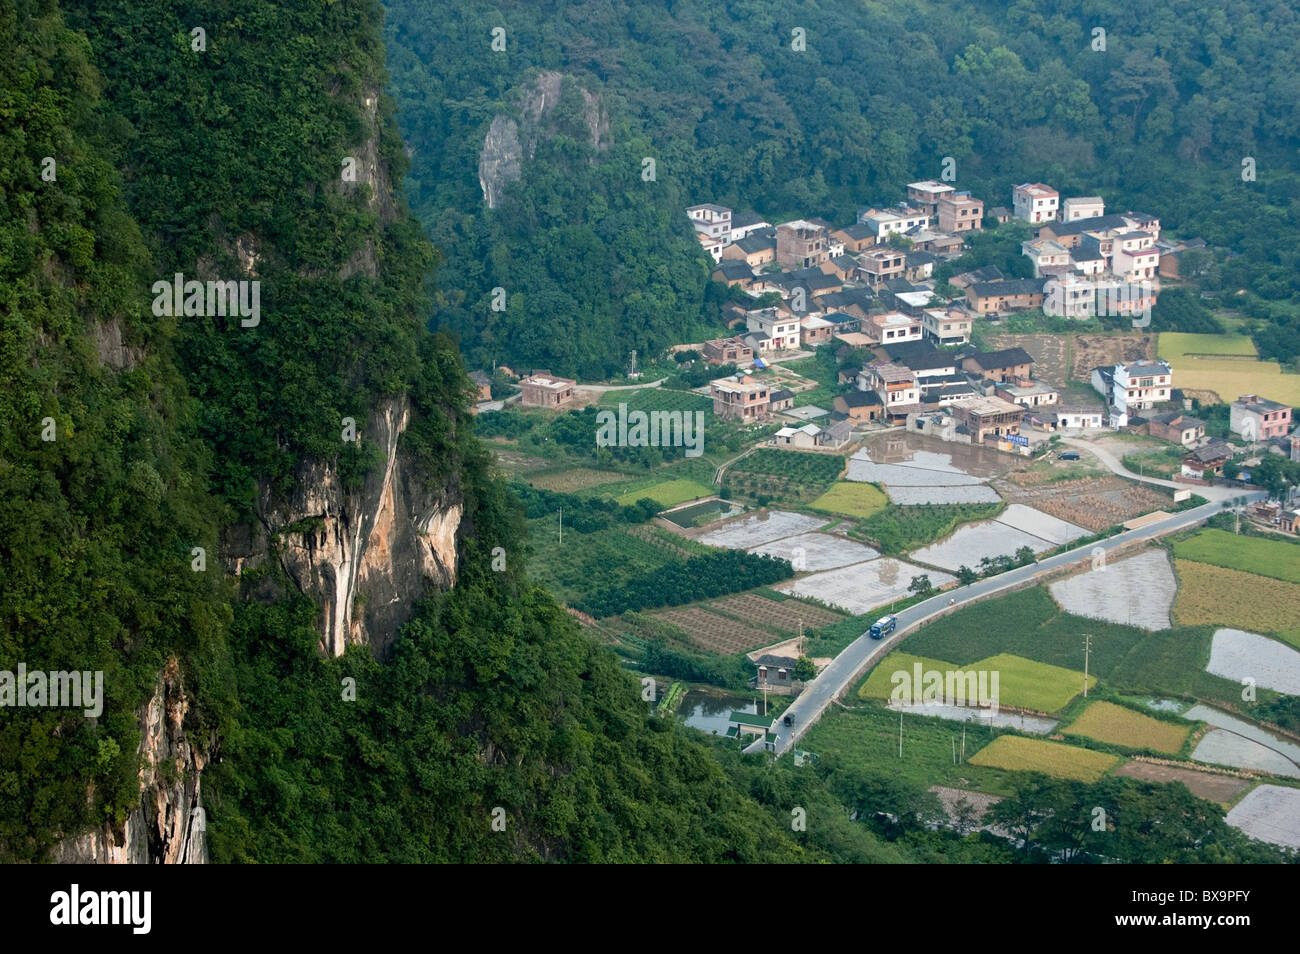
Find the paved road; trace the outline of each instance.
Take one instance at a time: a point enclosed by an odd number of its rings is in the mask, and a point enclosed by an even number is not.
[[[902,638],[922,624],[980,599],[986,598],[1030,581],[1048,572],[1080,561],[1091,562],[1095,550],[1111,551],[1137,541],[1152,539],[1196,525],[1224,508],[1224,500],[1216,500],[1136,530],[1126,531],[1098,543],[1089,544],[1023,567],[949,591],[898,612],[898,625],[893,634],[882,640],[874,640],[864,634],[847,647],[809,684],[784,713],[794,716],[794,726],[788,728],[774,721],[771,734],[775,734],[775,751],[778,756],[789,750],[816,721],[834,699],[849,689],[869,667],[895,648]],[[1266,499],[1263,491],[1225,493],[1224,497],[1246,497],[1252,501]],[[744,751],[762,751],[764,743],[759,740]],[[1195,491],[1202,495],[1217,488],[1199,488]],[[957,601],[951,608],[947,603],[950,599]]]

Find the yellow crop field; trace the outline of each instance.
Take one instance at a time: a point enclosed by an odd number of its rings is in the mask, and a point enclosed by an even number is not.
[[[1300,375],[1284,374],[1277,362],[1258,360],[1253,342],[1245,335],[1229,335],[1162,333],[1158,337],[1158,356],[1171,362],[1176,388],[1215,392],[1222,402],[1229,402],[1243,394],[1256,394],[1269,399],[1292,405],[1300,404]]]
[[[1000,736],[969,759],[972,764],[1018,771],[1035,771],[1059,778],[1073,779],[1085,782],[1094,782],[1122,761],[1118,756],[1063,744],[1008,735]]]
[[[1245,572],[1177,558],[1174,563],[1180,586],[1172,609],[1178,625],[1221,625],[1262,633],[1273,633],[1300,649],[1300,585]]]
[[[1179,752],[1192,729],[1191,724],[1183,726],[1163,721],[1106,701],[1097,701],[1089,705],[1077,719],[1062,731],[1066,733],[1086,736],[1100,741],[1137,749],[1149,749],[1171,754]]]
[[[884,509],[890,501],[885,493],[873,485],[863,482],[841,481],[834,484],[810,505],[812,509],[843,515],[864,518],[868,517]]]

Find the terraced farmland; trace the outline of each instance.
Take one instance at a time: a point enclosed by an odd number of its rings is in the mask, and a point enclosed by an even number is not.
[[[710,602],[709,607],[778,631],[789,633],[797,633],[801,622],[805,631],[835,624],[846,618],[844,614],[839,613],[796,600],[773,600],[754,593],[743,593]]]
[[[771,632],[754,628],[735,619],[697,607],[690,607],[659,611],[651,615],[671,623],[687,633],[691,641],[704,650],[721,655],[730,655],[751,650],[775,642],[775,637]]]

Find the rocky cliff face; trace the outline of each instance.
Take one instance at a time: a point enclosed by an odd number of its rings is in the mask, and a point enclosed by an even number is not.
[[[153,693],[140,714],[142,733],[139,751],[141,800],[120,826],[108,824],[57,844],[50,860],[60,863],[85,864],[190,864],[207,862],[205,815],[201,805],[201,773],[215,745],[215,739],[190,740],[184,725],[189,704],[176,660],[172,658],[161,673]]]
[[[523,161],[534,155],[539,138],[548,134],[546,118],[559,102],[563,91],[564,74],[554,71],[543,71],[519,89],[519,121],[504,114],[493,116],[480,153],[479,178],[485,204],[490,208],[498,207],[506,186],[521,177]],[[592,149],[602,150],[610,146],[610,120],[599,96],[580,87],[584,102],[583,117]]]
[[[456,575],[456,536],[463,510],[457,487],[425,488],[399,448],[399,439],[410,421],[409,402],[404,398],[391,400],[378,407],[359,431],[362,440],[382,448],[383,462],[370,473],[362,491],[345,492],[335,464],[308,460],[300,463],[292,496],[280,501],[264,490],[258,505],[259,526],[232,530],[222,555],[229,571],[237,575],[277,558],[289,579],[320,606],[321,651],[337,657],[350,644],[366,643],[382,655],[410,615],[412,603],[430,586],[451,587]],[[264,580],[245,594],[255,598],[275,598],[280,592]]]

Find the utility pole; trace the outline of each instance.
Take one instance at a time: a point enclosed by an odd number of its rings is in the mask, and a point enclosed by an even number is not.
[[[636,362],[637,352],[634,348],[630,354],[630,361],[629,380],[637,380]]]
[[[561,505],[559,512],[559,542],[562,547],[563,514],[563,508]]]
[[[1088,692],[1088,678],[1089,660],[1092,636],[1091,634],[1084,634],[1085,642],[1085,666],[1083,694],[1086,699]]]
[[[903,748],[903,711],[900,706],[899,713],[899,756],[901,760]]]

